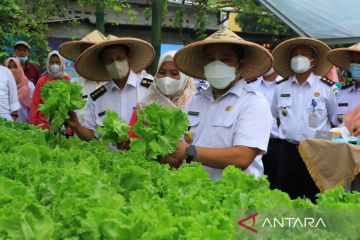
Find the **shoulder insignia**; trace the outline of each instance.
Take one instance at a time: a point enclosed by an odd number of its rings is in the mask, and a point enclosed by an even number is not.
[[[246,81],[247,84],[249,84],[257,81],[259,79],[257,78],[255,79],[254,79]]]
[[[152,80],[148,78],[143,78],[140,84],[140,85],[145,87],[148,88],[149,88],[153,81],[154,80]]]
[[[106,86],[101,86],[101,87],[97,89],[90,94],[90,96],[94,102],[96,100],[101,96],[107,91],[105,87]]]
[[[341,90],[351,88],[349,87],[355,86],[353,85],[357,82],[353,81],[349,81],[351,82],[348,82],[342,85]]]
[[[290,78],[288,77],[283,79],[282,79],[278,81],[276,81],[276,84],[279,84],[288,80]]]
[[[320,80],[329,86],[332,86],[336,83],[335,82],[331,80],[324,77],[323,76]]]

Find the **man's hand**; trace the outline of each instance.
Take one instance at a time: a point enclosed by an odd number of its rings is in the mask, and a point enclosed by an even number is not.
[[[179,160],[168,156],[169,157],[163,157],[159,159],[159,162],[162,163],[166,163],[173,167],[180,166],[180,165],[182,161],[183,160]]]
[[[360,136],[360,123],[355,123],[352,130],[351,135],[353,136],[357,136],[355,137]]]
[[[123,142],[121,143],[118,143],[116,147],[118,148],[116,149],[128,151],[130,148],[130,140],[128,139]]]
[[[178,161],[185,159],[187,145],[180,141],[179,140],[178,145],[176,151],[172,154],[167,157],[170,158],[174,159]]]
[[[17,111],[15,111],[11,113],[11,115],[13,122],[17,122],[16,121],[18,117],[18,115]]]
[[[66,124],[69,128],[73,129],[77,129],[80,125],[81,127],[81,125],[78,119],[77,115],[74,111],[70,111],[69,113],[70,117],[69,121],[68,119]]]

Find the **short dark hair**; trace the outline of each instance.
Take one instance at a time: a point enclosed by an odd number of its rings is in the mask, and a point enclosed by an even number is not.
[[[130,49],[127,45],[123,44],[119,44],[115,45],[111,45],[106,47],[100,51],[99,55],[102,60],[102,56],[103,52],[107,51],[105,50],[120,48],[124,49],[125,52],[127,56],[129,56],[130,50]]]
[[[245,51],[243,46],[237,44],[229,43],[223,43],[226,44],[230,44],[232,48],[237,56],[239,62],[242,58],[244,58],[245,54]],[[203,49],[203,54],[206,50],[206,49],[210,44],[206,45],[205,45]],[[216,44],[215,42],[214,44]]]

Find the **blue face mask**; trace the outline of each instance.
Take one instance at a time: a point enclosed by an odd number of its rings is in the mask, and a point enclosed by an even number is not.
[[[29,61],[28,60],[28,56],[23,56],[25,57],[15,57],[22,63]]]
[[[358,81],[360,81],[360,64],[356,63],[351,63],[349,69],[350,72],[352,76],[352,78]]]

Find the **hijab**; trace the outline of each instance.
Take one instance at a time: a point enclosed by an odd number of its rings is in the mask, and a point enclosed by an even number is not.
[[[185,81],[182,89],[177,93],[173,96],[167,96],[162,93],[156,85],[157,81],[157,75],[163,63],[169,61],[173,61],[174,56],[177,51],[170,51],[165,53],[160,57],[156,73],[153,84],[150,86],[146,96],[143,99],[140,104],[141,106],[147,105],[153,102],[159,103],[161,105],[165,107],[178,107],[184,109],[187,104],[190,101],[191,97],[195,95],[196,89],[192,78],[179,71],[180,79]]]
[[[11,61],[15,63],[17,67],[17,69],[15,70],[11,70],[14,76],[16,82],[17,88],[18,98],[21,103],[27,107],[30,107],[31,101],[29,82],[28,78],[25,76],[24,72],[19,60],[16,58],[10,58],[6,60],[5,65],[8,68]]]
[[[65,72],[65,63],[64,59],[57,50],[52,50],[48,55],[46,64],[48,76],[55,79],[61,79],[63,78],[68,75]],[[54,57],[54,55],[59,57],[60,61],[61,71],[59,73],[55,73],[51,71],[50,66],[50,60],[53,55]]]

